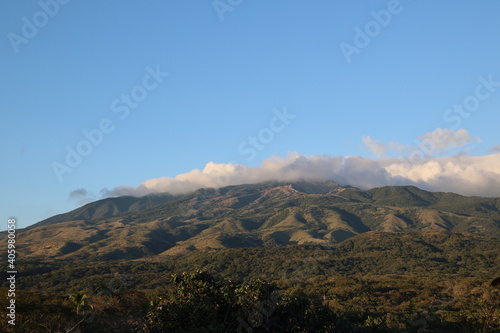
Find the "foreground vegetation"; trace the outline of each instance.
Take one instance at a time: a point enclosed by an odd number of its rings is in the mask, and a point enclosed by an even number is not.
[[[18,292],[16,296],[16,332],[451,332],[500,332],[500,290],[489,283],[499,274],[499,239],[440,232],[434,233],[367,233],[345,241],[334,247],[296,246],[198,251],[184,257],[149,260],[94,262],[31,262],[19,267]],[[6,297],[1,296],[1,316],[5,319]],[[0,330],[8,332],[7,321],[2,320]],[[0,291],[1,295],[7,295],[6,284]]]
[[[93,294],[75,293],[69,295],[23,292],[17,298],[16,332],[356,332],[500,332],[500,290],[472,278],[452,285],[449,280],[436,283],[430,280],[406,279],[399,277],[360,278],[331,277],[306,281],[284,281],[272,283],[258,279],[248,283],[241,283],[220,279],[206,272],[197,271],[171,276],[171,284],[165,285],[164,292],[156,293],[124,289],[117,286]],[[304,292],[305,285],[316,285],[324,294]],[[4,320],[1,327],[2,332],[8,332],[9,328]],[[2,309],[6,308],[6,302],[2,302]],[[6,294],[6,287],[1,292]]]

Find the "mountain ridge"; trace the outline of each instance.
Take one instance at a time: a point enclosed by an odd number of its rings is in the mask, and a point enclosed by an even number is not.
[[[115,259],[130,259],[154,256],[173,256],[186,254],[195,250],[247,247],[261,247],[311,244],[329,246],[370,231],[396,232],[421,231],[439,231],[469,233],[481,236],[500,237],[500,198],[463,197],[457,194],[425,191],[413,186],[385,187],[363,190],[348,186],[342,186],[332,181],[319,181],[276,182],[236,185],[215,189],[200,189],[188,195],[180,196],[161,194],[142,197],[122,197],[105,199],[89,204],[67,213],[54,216],[19,232],[18,244],[27,258],[110,260]]]
[[[129,212],[137,212],[143,210],[147,207],[160,203],[174,200],[179,197],[166,193],[162,193],[158,194],[149,194],[141,197],[127,196],[111,197],[98,200],[91,202],[69,212],[55,215],[27,227],[26,230],[45,225],[49,225],[70,220],[83,220],[88,221],[101,218],[114,216]]]

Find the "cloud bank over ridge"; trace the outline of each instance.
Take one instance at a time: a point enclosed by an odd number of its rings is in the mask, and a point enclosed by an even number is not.
[[[261,166],[253,167],[231,164],[208,162],[203,170],[196,169],[173,177],[163,177],[146,180],[138,186],[120,186],[111,190],[103,189],[103,197],[125,195],[140,196],[152,193],[167,192],[173,194],[186,194],[201,188],[215,188],[232,185],[263,182],[272,180],[283,181],[330,179],[342,185],[350,185],[363,189],[391,185],[414,185],[426,190],[458,193],[464,195],[495,196],[500,197],[500,152],[484,156],[427,157],[413,164],[406,158],[380,158],[374,159],[355,156],[307,156],[296,153],[290,153],[285,158],[274,156],[264,160]]]

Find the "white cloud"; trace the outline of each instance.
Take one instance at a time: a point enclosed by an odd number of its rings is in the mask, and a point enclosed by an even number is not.
[[[385,143],[373,139],[369,136],[363,136],[362,141],[364,145],[364,147],[368,149],[370,151],[377,156],[386,156],[387,154],[387,146]]]
[[[443,157],[425,160],[421,163],[413,165],[408,163],[403,164],[399,161],[388,160],[380,161],[393,178],[399,177],[404,183],[411,184],[430,191],[440,191],[453,192],[465,195],[492,196],[500,197],[500,154],[493,154],[484,156],[465,156]]]
[[[121,186],[109,191],[105,190],[105,196],[133,195],[138,196],[150,193],[167,192],[174,194],[187,194],[200,188],[213,187],[219,187],[249,183],[255,183],[273,180],[285,181],[321,179],[331,179],[343,185],[349,185],[365,189],[381,186],[392,185],[414,185],[427,190],[436,191],[448,191],[468,195],[493,196],[500,196],[500,154],[475,157],[471,156],[464,156],[429,158],[416,164],[409,163],[407,159],[397,158],[389,158],[373,159],[356,156],[347,157],[319,156],[306,156],[295,153],[291,153],[285,158],[274,156],[263,161],[262,165],[255,167],[211,162],[207,164],[203,170],[195,169],[189,172],[173,177],[166,177],[150,179],[135,187],[129,186]]]
[[[462,128],[458,129],[455,131],[451,129],[444,129],[438,128],[432,132],[429,132],[418,137],[422,143],[428,143],[434,146],[436,150],[444,150],[463,147],[473,142],[480,142],[479,138],[469,135],[468,131]]]
[[[433,131],[419,136],[416,142],[416,147],[412,147],[398,142],[392,141],[386,143],[373,139],[369,136],[364,136],[362,140],[364,147],[373,153],[376,157],[386,157],[390,152],[401,153],[405,152],[408,153],[416,148],[422,151],[427,156],[431,156],[446,150],[464,147],[471,143],[481,141],[479,138],[471,136],[468,131],[462,128],[455,130],[438,128]]]
[[[388,152],[391,151],[397,152],[401,152],[405,149],[405,145],[398,142],[392,141],[388,143],[384,143],[381,141],[375,140],[368,136],[363,136],[362,140],[364,147],[370,151],[374,154],[379,157],[383,156],[387,156]]]
[[[420,136],[415,147],[392,141],[388,143],[375,140],[368,136],[361,138],[364,146],[379,158],[373,159],[356,156],[345,157],[339,156],[306,156],[291,152],[286,158],[274,156],[264,160],[261,166],[253,167],[242,165],[208,162],[203,170],[195,169],[177,176],[148,179],[138,186],[120,186],[111,190],[102,190],[103,196],[114,196],[127,195],[140,196],[150,193],[167,192],[175,195],[189,193],[201,188],[217,188],[225,186],[264,182],[273,180],[286,181],[321,179],[331,179],[343,185],[349,185],[364,189],[389,185],[414,185],[430,191],[448,191],[466,195],[500,196],[500,154],[477,157],[460,154],[453,157],[432,157],[435,153],[445,150],[464,147],[473,142],[480,142],[478,138],[473,137],[464,129],[455,130],[438,128],[433,131]],[[413,158],[387,158],[389,152],[403,153]],[[500,152],[500,145],[492,148],[490,152]],[[416,160],[412,159],[419,156]]]

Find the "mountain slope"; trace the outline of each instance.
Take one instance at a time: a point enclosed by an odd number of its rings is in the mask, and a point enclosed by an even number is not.
[[[189,195],[178,197],[166,195],[149,196],[140,198],[125,197],[102,200],[41,222],[19,233],[17,243],[25,257],[42,259],[130,259],[156,255],[161,256],[182,255],[198,249],[215,249],[302,244],[332,245],[368,231],[400,232],[411,231],[438,231],[470,233],[482,236],[500,237],[500,198],[465,197],[449,193],[433,193],[409,186],[379,188],[365,191],[350,187],[344,187],[330,181],[282,183],[274,182],[226,187],[219,189],[201,189]]]
[[[30,229],[41,226],[54,224],[60,222],[80,220],[89,221],[118,215],[130,212],[138,212],[165,202],[172,201],[179,197],[168,194],[151,194],[142,197],[124,196],[104,199],[92,202],[72,211],[63,214],[59,214],[39,222],[26,228],[26,229]]]

